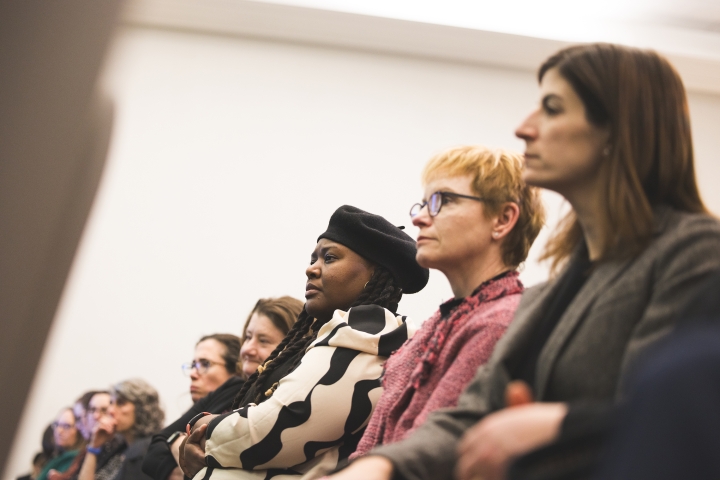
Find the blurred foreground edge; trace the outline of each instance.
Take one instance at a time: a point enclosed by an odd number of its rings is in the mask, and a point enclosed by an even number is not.
[[[0,474],[6,470],[9,454],[28,394],[104,167],[112,126],[112,104],[96,90],[97,79],[120,12],[121,0],[10,0],[0,2],[0,363],[0,408],[8,428],[0,437]]]

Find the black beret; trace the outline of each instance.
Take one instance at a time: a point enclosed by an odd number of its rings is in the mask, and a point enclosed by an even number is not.
[[[323,237],[343,245],[376,264],[384,267],[391,272],[399,283],[404,293],[416,293],[423,289],[429,280],[429,271],[418,264],[415,258],[417,253],[416,242],[399,227],[393,225],[381,216],[372,214],[352,206],[344,205],[337,209],[331,216],[327,230],[318,237],[318,241]]]

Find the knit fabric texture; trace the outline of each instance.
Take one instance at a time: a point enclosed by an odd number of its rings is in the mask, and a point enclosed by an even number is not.
[[[384,390],[365,432],[352,459],[367,453],[376,446],[400,441],[425,422],[428,415],[437,409],[456,406],[460,395],[480,366],[487,362],[496,344],[508,327],[518,306],[523,288],[516,271],[512,271],[484,283],[465,299],[447,301],[430,319],[426,320],[416,334],[387,360],[382,383]]]

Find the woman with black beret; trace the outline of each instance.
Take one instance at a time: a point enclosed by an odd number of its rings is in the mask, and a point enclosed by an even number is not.
[[[315,478],[335,468],[354,451],[381,392],[380,378],[385,359],[414,333],[414,327],[396,312],[403,293],[417,293],[427,284],[429,271],[417,265],[415,240],[383,218],[351,206],[342,206],[332,214],[327,230],[319,236],[306,271],[306,304],[294,327],[270,356],[248,380],[236,398],[235,410],[220,416],[207,415],[187,426],[192,432],[181,449],[181,467],[186,475],[197,479],[282,478],[305,476]]]

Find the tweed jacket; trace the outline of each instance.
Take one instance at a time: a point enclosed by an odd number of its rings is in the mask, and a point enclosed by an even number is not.
[[[308,348],[297,368],[280,380],[272,396],[259,405],[252,404],[220,416],[210,422],[206,434],[205,458],[208,466],[196,474],[194,480],[256,479],[317,478],[334,469],[354,451],[382,391],[380,380],[383,365],[388,356],[405,342],[417,329],[406,319],[378,306],[367,305],[352,308],[347,312],[336,310],[332,319],[320,328],[317,338]]]
[[[441,408],[455,406],[461,393],[474,375],[478,367],[488,361],[497,342],[506,331],[518,306],[523,288],[515,270],[485,282],[466,298],[449,300],[429,319],[424,322],[416,334],[388,359],[385,365],[383,379],[383,392],[365,432],[352,458],[363,455],[376,446],[400,441],[424,423],[430,413]]]
[[[655,209],[655,228],[653,240],[640,254],[627,260],[607,261],[596,266],[555,327],[540,353],[537,363],[533,390],[537,401],[563,401],[572,405],[587,402],[615,402],[622,396],[624,382],[630,368],[645,350],[673,329],[681,312],[711,273],[720,270],[720,222],[707,215],[686,213],[662,206]],[[498,343],[492,357],[477,373],[454,408],[441,410],[430,415],[427,422],[406,440],[375,449],[369,453],[385,456],[393,463],[397,478],[414,479],[450,479],[456,462],[457,443],[465,431],[487,414],[504,407],[504,391],[511,378],[510,365],[514,365],[531,342],[535,327],[562,281],[562,272],[556,279],[526,290],[514,319],[505,335]]]

